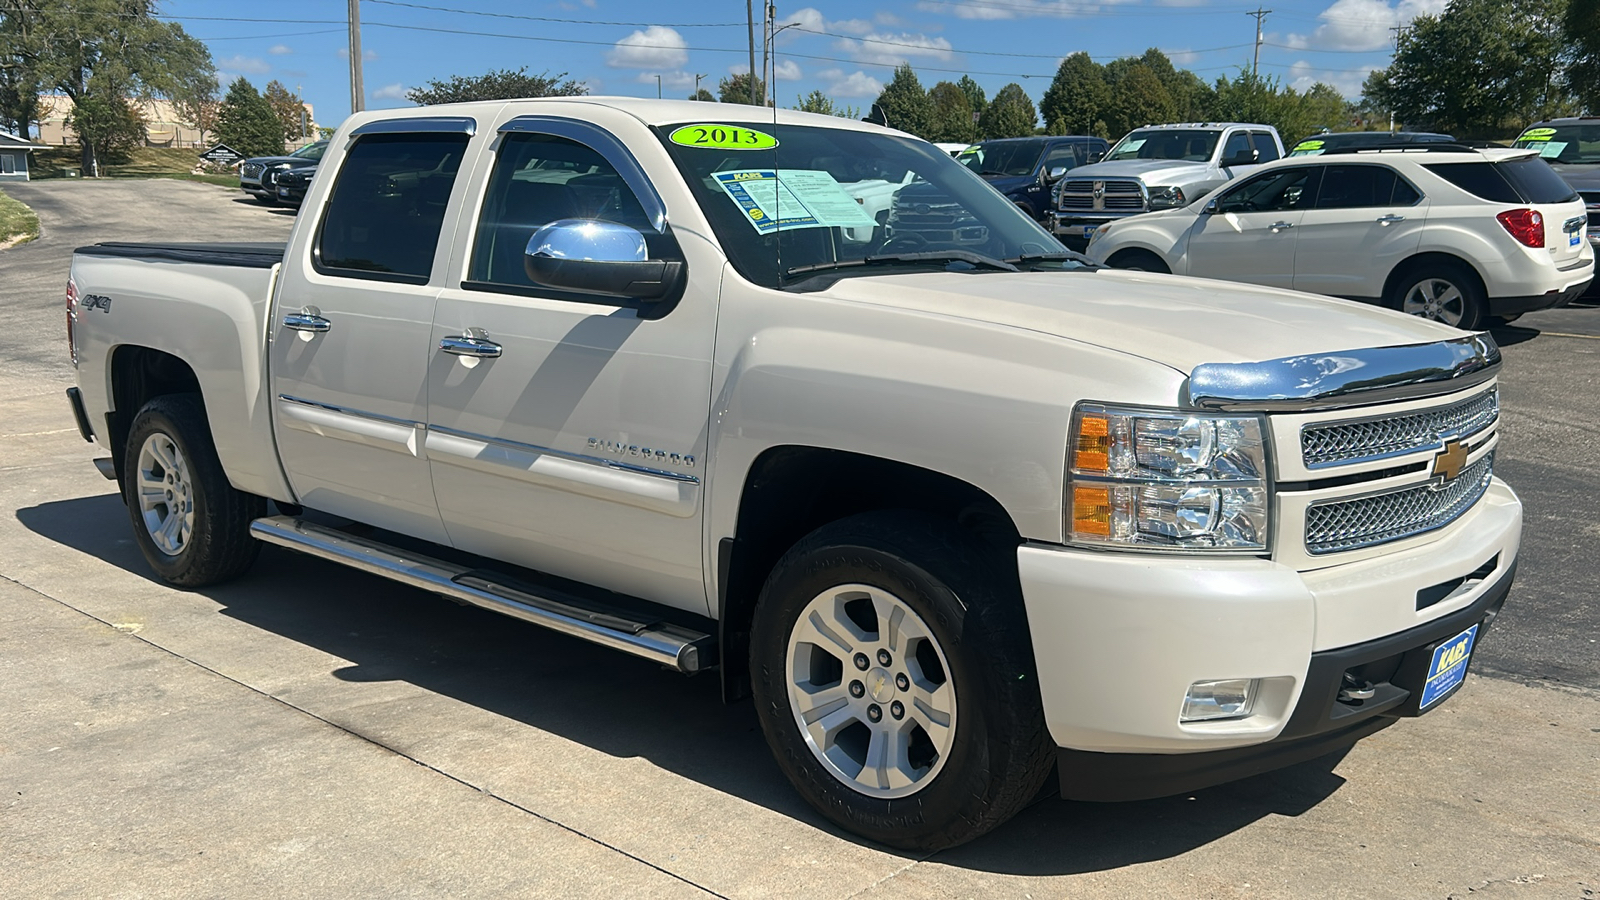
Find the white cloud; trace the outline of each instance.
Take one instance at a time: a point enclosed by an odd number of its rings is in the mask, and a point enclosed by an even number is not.
[[[377,100],[401,100],[405,99],[405,89],[402,83],[393,83],[379,88],[371,92],[371,98]]]
[[[376,50],[364,49],[362,53],[362,61],[367,62],[376,60],[379,58]],[[337,55],[342,59],[349,59],[349,51],[347,47],[342,47],[337,50]]]
[[[282,44],[274,44],[267,52],[272,55],[288,55],[294,53],[293,49],[286,45]]]
[[[966,19],[982,19],[986,20],[1043,17],[1070,18],[1086,11],[1091,12],[1106,6],[1129,2],[1134,0],[992,0],[974,0],[970,3],[953,0],[920,0],[917,5],[919,10]]]
[[[1384,0],[1336,0],[1317,17],[1323,22],[1310,35],[1288,34],[1284,42],[1295,49],[1310,49],[1372,51],[1391,47],[1395,38],[1391,28],[1408,24],[1419,15],[1437,15],[1444,10],[1447,0],[1400,0],[1394,7]]]
[[[1319,82],[1329,84],[1347,98],[1353,99],[1361,96],[1363,83],[1368,73],[1382,67],[1369,65],[1362,67],[1355,71],[1318,69],[1310,61],[1300,60],[1291,65],[1286,79],[1291,87],[1298,91],[1305,91]]]
[[[818,77],[826,83],[825,93],[836,98],[876,98],[882,91],[884,87],[883,83],[860,70],[848,74],[838,69],[829,69],[818,73]]]
[[[1168,57],[1175,65],[1182,66],[1186,66],[1198,61],[1200,57],[1200,54],[1191,50],[1176,50],[1167,52]]]
[[[782,81],[796,81],[803,78],[803,72],[800,66],[792,60],[780,59],[774,65],[775,80]]]
[[[688,63],[687,42],[680,33],[670,27],[660,26],[650,26],[642,31],[636,31],[618,41],[606,58],[606,62],[610,67],[661,70],[682,69]]]
[[[253,75],[262,75],[271,71],[271,65],[259,58],[235,55],[224,59],[217,60],[215,64],[218,69],[227,71]]]
[[[886,33],[874,32],[864,36],[864,40],[842,39],[835,42],[835,48],[849,54],[858,62],[894,65],[915,57],[939,60],[949,60],[953,55],[950,42],[942,37],[935,38],[921,33]]]

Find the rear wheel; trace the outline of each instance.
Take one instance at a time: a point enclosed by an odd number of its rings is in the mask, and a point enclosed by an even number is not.
[[[235,490],[227,480],[211,440],[203,405],[198,394],[165,395],[149,401],[135,417],[125,446],[123,488],[136,539],[144,557],[162,580],[180,587],[199,587],[231,579],[247,570],[259,553],[260,543],[249,536],[250,521],[265,514],[264,499]]]
[[[926,852],[963,843],[1006,821],[1036,794],[1051,770],[1053,745],[1044,726],[1030,643],[1016,581],[981,541],[953,526],[908,513],[873,513],[826,525],[793,547],[774,569],[762,592],[752,629],[752,685],[764,733],[783,771],[808,802],[841,827],[883,844]]]
[[[1405,312],[1465,330],[1476,330],[1485,326],[1487,319],[1487,303],[1477,279],[1460,266],[1448,263],[1434,263],[1415,267],[1394,282],[1388,300],[1390,306]]]

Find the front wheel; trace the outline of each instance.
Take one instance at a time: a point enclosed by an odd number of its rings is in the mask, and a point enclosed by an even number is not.
[[[980,539],[948,525],[909,514],[879,513],[857,516],[822,527],[791,549],[774,569],[762,592],[752,629],[752,685],[763,730],[782,770],[808,802],[841,827],[883,844],[920,851],[936,850],[969,841],[1007,820],[1036,794],[1051,770],[1053,745],[1045,728],[1025,618],[1015,580]]]
[[[164,395],[151,400],[136,414],[125,446],[123,488],[136,539],[145,558],[161,579],[178,587],[199,587],[235,578],[251,566],[261,546],[249,534],[250,521],[266,514],[264,499],[238,491],[228,482],[211,440],[204,408],[198,394]]]

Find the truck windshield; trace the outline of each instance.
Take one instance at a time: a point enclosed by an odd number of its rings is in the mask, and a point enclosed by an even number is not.
[[[1569,164],[1600,164],[1600,124],[1568,124],[1570,125],[1538,126],[1530,128],[1517,138],[1512,146],[1522,149],[1535,149],[1548,162],[1556,165]]]
[[[1141,129],[1130,132],[1105,156],[1106,161],[1141,159],[1182,160],[1202,162],[1210,160],[1221,135],[1219,130]]]
[[[978,143],[964,151],[957,157],[958,161],[980,175],[991,176],[1022,177],[1032,174],[1045,146],[1045,141],[1029,140],[1018,141],[1009,140]]]
[[[816,276],[880,274],[895,270],[941,268],[973,273],[1019,269],[1080,268],[1088,265],[970,170],[928,142],[842,128],[744,123],[696,123],[658,127],[656,132],[690,188],[733,266],[748,280],[765,287],[811,289]]]

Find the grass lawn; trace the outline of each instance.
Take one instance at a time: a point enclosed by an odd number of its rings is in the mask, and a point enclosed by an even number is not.
[[[0,191],[0,247],[9,246],[13,243],[23,243],[37,237],[39,225],[38,218],[29,207]]]
[[[238,176],[234,174],[191,174],[199,160],[197,148],[136,148],[128,162],[120,164],[101,164],[102,175],[110,177],[162,177],[196,181],[232,187],[238,187]],[[77,169],[82,176],[80,149],[73,145],[33,152],[30,175],[34,181],[64,177],[63,168]]]

